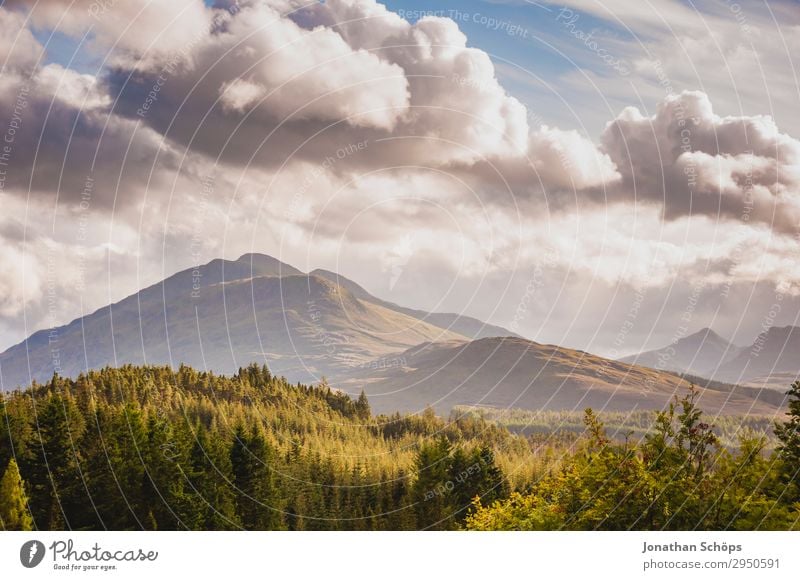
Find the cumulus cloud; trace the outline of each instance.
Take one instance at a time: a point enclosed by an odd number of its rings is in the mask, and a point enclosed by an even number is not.
[[[242,79],[235,79],[229,82],[223,83],[220,89],[221,101],[224,110],[241,113],[247,110],[264,97],[267,93],[266,87],[256,83]]]
[[[24,307],[30,302],[41,298],[43,289],[37,265],[33,264],[30,258],[26,260],[23,252],[17,247],[3,244],[0,248],[0,261],[3,265],[4,274],[0,279],[0,317],[8,317],[20,315]],[[27,293],[22,283],[24,279],[29,286]]]
[[[145,56],[146,65],[117,66],[106,79],[118,113],[141,120],[172,139],[232,163],[282,164],[290,156],[315,161],[346,143],[391,138],[396,140],[351,161],[370,166],[394,163],[472,163],[485,157],[525,156],[529,136],[524,107],[501,87],[487,53],[466,46],[466,38],[451,19],[426,18],[413,25],[372,2],[330,1],[305,10],[293,10],[283,2],[243,2],[234,9],[209,9],[212,25],[177,56],[161,49]],[[157,102],[142,115],[142,105],[154,87],[158,87]]]
[[[608,155],[598,150],[594,143],[576,131],[564,131],[542,125],[531,137],[528,155],[534,164],[537,173],[545,182],[557,187],[567,188],[571,190],[610,185],[617,182],[620,176],[614,163]]]
[[[624,178],[620,194],[629,198],[662,203],[666,219],[698,214],[770,224],[779,232],[794,232],[800,222],[800,141],[780,132],[769,116],[720,117],[714,113],[708,96],[699,91],[687,91],[677,95],[668,96],[659,106],[655,115],[648,117],[630,106],[608,125],[602,137],[603,146]]]

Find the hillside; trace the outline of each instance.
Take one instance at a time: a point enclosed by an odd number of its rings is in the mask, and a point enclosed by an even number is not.
[[[185,364],[222,373],[230,373],[251,362],[268,362],[273,370],[293,381],[315,382],[323,375],[336,375],[344,369],[426,341],[463,337],[377,305],[359,300],[348,292],[319,277],[302,275],[292,275],[284,277],[264,276],[204,286],[195,299],[182,296],[183,290],[170,283],[163,294],[160,287],[153,287],[55,331],[56,340],[50,340],[50,332],[42,331],[0,356],[4,385],[8,387],[28,383],[27,364],[29,359],[34,380],[46,381],[53,372],[53,349],[57,349],[61,375],[75,376],[83,370],[126,364]]]
[[[325,270],[317,269],[310,274],[325,278],[343,287],[360,299],[368,301],[423,321],[433,325],[467,337],[473,339],[492,337],[503,337],[507,336],[521,338],[520,336],[504,328],[489,324],[468,316],[452,313],[431,313],[416,309],[408,308],[377,298],[369,293],[359,285],[335,273]]]
[[[456,527],[475,493],[493,499],[507,485],[501,469],[523,475],[533,449],[524,439],[475,418],[449,422],[434,416],[374,418],[366,400],[355,401],[329,388],[292,385],[272,375],[267,368],[252,365],[227,378],[185,367],[175,370],[163,367],[126,367],[93,371],[74,380],[63,379],[0,398],[0,411],[10,427],[0,430],[0,479],[12,459],[18,467],[28,493],[32,527],[39,529],[184,530],[278,529],[341,530],[421,529],[445,516],[440,528]],[[445,451],[469,464],[480,460],[483,469],[443,513],[418,504],[434,480],[422,475],[422,489],[415,467],[416,457],[439,437],[449,442]],[[13,524],[4,518],[5,489],[0,488],[0,531]],[[437,485],[460,473],[437,472]]]
[[[459,405],[485,405],[493,407],[550,410],[581,410],[588,406],[599,411],[623,411],[663,409],[675,395],[683,396],[690,383],[672,373],[662,372],[607,359],[583,352],[514,338],[488,338],[470,342],[461,340],[425,344],[410,349],[397,357],[398,364],[355,371],[341,384],[352,393],[363,386],[375,409],[384,410],[418,411],[429,405],[444,413]],[[727,391],[717,388],[701,388],[698,403],[705,411],[716,414],[774,414],[779,407],[773,402],[753,398],[754,391],[728,387]]]

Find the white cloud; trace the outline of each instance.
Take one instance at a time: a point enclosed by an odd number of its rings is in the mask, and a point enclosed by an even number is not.
[[[614,163],[608,155],[598,150],[594,144],[576,131],[566,131],[543,126],[531,136],[528,155],[532,159],[538,175],[547,183],[557,187],[567,188],[571,190],[609,185],[617,181],[620,176]]]
[[[235,79],[229,82],[223,83],[220,89],[220,93],[223,110],[242,113],[254,105],[266,95],[266,87],[254,82],[241,79]]]
[[[794,233],[800,220],[800,141],[780,132],[769,116],[720,117],[713,112],[711,102],[704,93],[695,91],[668,97],[660,104],[655,115],[647,117],[634,108],[625,109],[606,129],[603,135],[603,145],[623,176],[624,186],[620,194],[632,199],[661,203],[668,219],[702,213],[727,219],[767,223],[782,232]]]

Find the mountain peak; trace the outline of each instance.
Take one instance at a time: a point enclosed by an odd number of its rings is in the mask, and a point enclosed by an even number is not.
[[[242,266],[252,267],[261,270],[268,269],[274,272],[284,271],[288,275],[304,274],[302,271],[283,261],[270,255],[261,253],[250,252],[242,254],[235,260],[222,260],[228,265],[236,264]]]
[[[668,347],[625,357],[621,361],[641,365],[661,370],[671,370],[733,383],[744,383],[755,378],[762,378],[778,373],[796,373],[798,368],[796,353],[800,351],[800,327],[790,326],[775,326],[762,331],[751,346],[741,347],[728,341],[709,328],[704,328],[693,334],[675,341]]]
[[[709,327],[706,327],[686,338],[696,337],[701,338],[705,341],[713,341],[719,344],[724,345],[731,345],[732,343],[728,340],[723,337]]]
[[[769,336],[773,336],[788,337],[794,334],[800,334],[800,327],[792,326],[788,325],[782,327],[774,326],[767,329],[763,334]]]
[[[722,369],[718,376],[722,380],[733,382],[745,382],[755,379],[763,379],[772,375],[798,373],[797,353],[800,352],[800,327],[792,326],[775,326],[767,329],[758,335],[752,345],[741,350],[738,356]]]
[[[666,370],[678,372],[687,372],[694,375],[705,376],[713,372],[722,364],[733,356],[737,355],[739,351],[737,347],[707,326],[696,332],[673,341],[669,347],[665,347],[622,358],[622,362],[636,364],[660,370]]]
[[[296,268],[270,255],[259,253],[252,252],[243,254],[232,263],[250,265],[254,267],[264,268],[271,267],[280,270],[285,270],[292,275],[302,272]]]

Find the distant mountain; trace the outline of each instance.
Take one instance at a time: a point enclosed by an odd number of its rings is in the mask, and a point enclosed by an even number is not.
[[[316,382],[321,375],[338,376],[344,371],[427,341],[466,339],[480,333],[513,334],[466,317],[433,314],[407,309],[375,298],[355,283],[329,272],[318,271],[309,275],[274,258],[258,254],[247,254],[234,261],[216,259],[205,265],[180,272],[125,299],[61,327],[40,331],[0,355],[0,375],[4,389],[48,380],[56,369],[64,376],[75,376],[84,370],[124,364],[188,364],[198,368],[230,373],[251,362],[267,362],[274,372],[295,381]]]
[[[690,384],[673,373],[662,372],[607,359],[579,351],[513,338],[488,338],[474,341],[457,340],[419,345],[399,354],[386,364],[373,364],[357,370],[339,384],[355,395],[362,387],[367,394],[373,409],[383,412],[398,410],[408,412],[420,411],[428,404],[444,414],[457,405],[485,405],[502,408],[514,407],[528,409],[581,410],[588,406],[596,410],[621,411],[664,408],[675,395],[684,396]],[[699,405],[708,412],[727,414],[773,414],[782,403],[782,395],[772,392],[762,397],[759,391],[715,383],[714,388],[700,388]]]
[[[619,359],[623,362],[645,366],[650,368],[690,374],[705,377],[712,377],[721,365],[734,358],[740,353],[741,349],[720,336],[709,328],[705,328],[693,334],[680,339],[668,346],[655,350],[649,351]]]
[[[786,390],[793,381],[800,377],[800,327],[772,327],[760,334],[751,346],[741,347],[734,345],[707,328],[663,348],[623,358],[621,362],[636,364],[660,370],[664,370],[753,387]]]
[[[800,374],[800,327],[788,326],[784,327],[773,327],[760,334],[751,346],[741,349],[737,356],[728,361],[720,367],[714,378],[718,380],[741,383],[750,382],[762,382],[766,384],[772,383],[775,379],[770,377],[777,374],[781,378],[797,378]],[[788,389],[790,382],[784,387]]]

